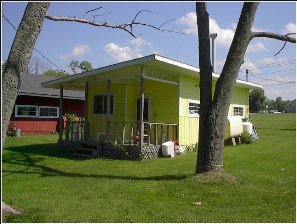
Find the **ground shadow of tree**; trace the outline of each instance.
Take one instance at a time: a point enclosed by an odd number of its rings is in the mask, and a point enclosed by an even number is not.
[[[89,174],[69,172],[61,170],[42,164],[46,157],[54,157],[66,159],[84,160],[85,159],[76,158],[66,153],[61,151],[56,148],[56,144],[46,144],[42,145],[33,145],[14,147],[4,149],[17,153],[7,155],[2,158],[2,162],[8,164],[25,167],[19,170],[7,169],[11,166],[4,166],[2,172],[2,176],[7,176],[13,174],[35,174],[41,177],[48,177],[57,176],[75,178],[82,178],[117,179],[130,180],[154,180],[158,181],[163,180],[181,180],[190,176],[188,175],[174,175],[152,176],[145,177],[137,176],[106,175],[96,174]]]

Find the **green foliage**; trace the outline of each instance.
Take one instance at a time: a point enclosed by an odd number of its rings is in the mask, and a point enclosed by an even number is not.
[[[50,77],[63,78],[69,76],[69,74],[64,71],[56,70],[49,70],[45,72],[44,75],[45,76]]]
[[[69,65],[74,75],[75,74],[80,73],[80,72],[84,72],[88,71],[93,70],[92,64],[88,61],[85,60],[80,62],[76,60],[72,60],[74,61],[71,61],[70,65]]]
[[[15,131],[16,127],[14,123],[12,122],[10,122],[7,129],[6,136],[15,136]]]
[[[92,64],[90,62],[86,61],[82,61],[79,66],[82,71],[84,72],[88,71],[93,70]]]
[[[252,136],[246,131],[244,131],[241,136],[241,143],[246,144],[251,144],[253,141]]]
[[[236,146],[236,151],[233,146],[224,147],[224,166],[226,172],[231,174],[237,178],[236,183],[222,182],[200,182],[193,178],[198,153],[190,153],[174,158],[160,158],[142,161],[113,160],[100,157],[93,159],[81,159],[67,154],[58,149],[56,143],[59,135],[35,136],[24,136],[20,138],[6,138],[2,159],[2,197],[3,201],[23,211],[21,215],[9,216],[7,222],[16,223],[52,223],[59,222],[126,223],[131,222],[136,223],[151,222],[206,223],[222,222],[231,223],[296,223],[296,114],[255,114],[253,118],[261,139],[251,145],[243,144]],[[191,202],[201,202],[201,206],[194,206]]]
[[[73,113],[67,113],[64,115],[67,119],[67,121],[75,121],[75,118],[79,117],[75,114]]]
[[[249,107],[250,111],[254,113],[259,111],[265,108],[265,100],[266,98],[264,94],[264,90],[260,89],[255,89],[251,91],[250,90],[249,97]]]

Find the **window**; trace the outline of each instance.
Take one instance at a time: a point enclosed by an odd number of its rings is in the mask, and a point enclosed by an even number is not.
[[[24,105],[16,105],[15,108],[15,117],[38,117],[38,106]]]
[[[93,113],[96,114],[102,115],[107,114],[107,95],[96,95],[98,96],[94,96],[94,107],[93,105],[94,110]],[[110,95],[110,114],[113,114],[113,95]]]
[[[58,107],[54,107],[40,106],[39,109],[39,117],[44,118],[58,118],[59,116],[59,112]]]
[[[199,116],[200,108],[200,102],[198,101],[189,101],[189,116],[191,116],[195,117]]]
[[[236,116],[243,116],[243,107],[238,106],[234,106],[236,107],[233,107],[233,115]]]

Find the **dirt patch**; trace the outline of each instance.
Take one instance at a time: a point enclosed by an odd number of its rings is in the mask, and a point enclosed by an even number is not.
[[[224,172],[205,172],[207,173],[198,174],[190,178],[193,180],[200,183],[227,183],[232,184],[237,183],[238,179],[234,176],[228,173]]]

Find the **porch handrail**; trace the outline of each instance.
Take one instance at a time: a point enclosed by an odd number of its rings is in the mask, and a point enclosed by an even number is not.
[[[178,136],[178,124],[174,123],[149,122],[143,122],[145,127],[144,134],[144,143],[150,145],[150,144],[159,145],[166,141],[171,140],[177,140]],[[139,144],[140,139],[139,126],[139,122],[115,121],[110,121],[109,124],[110,130],[109,128],[110,134],[110,140],[117,144],[123,144],[121,145],[130,144]]]
[[[66,126],[63,132],[64,132],[64,139],[62,140],[73,141],[86,141],[88,138],[88,122],[84,121],[65,121],[66,125]]]

